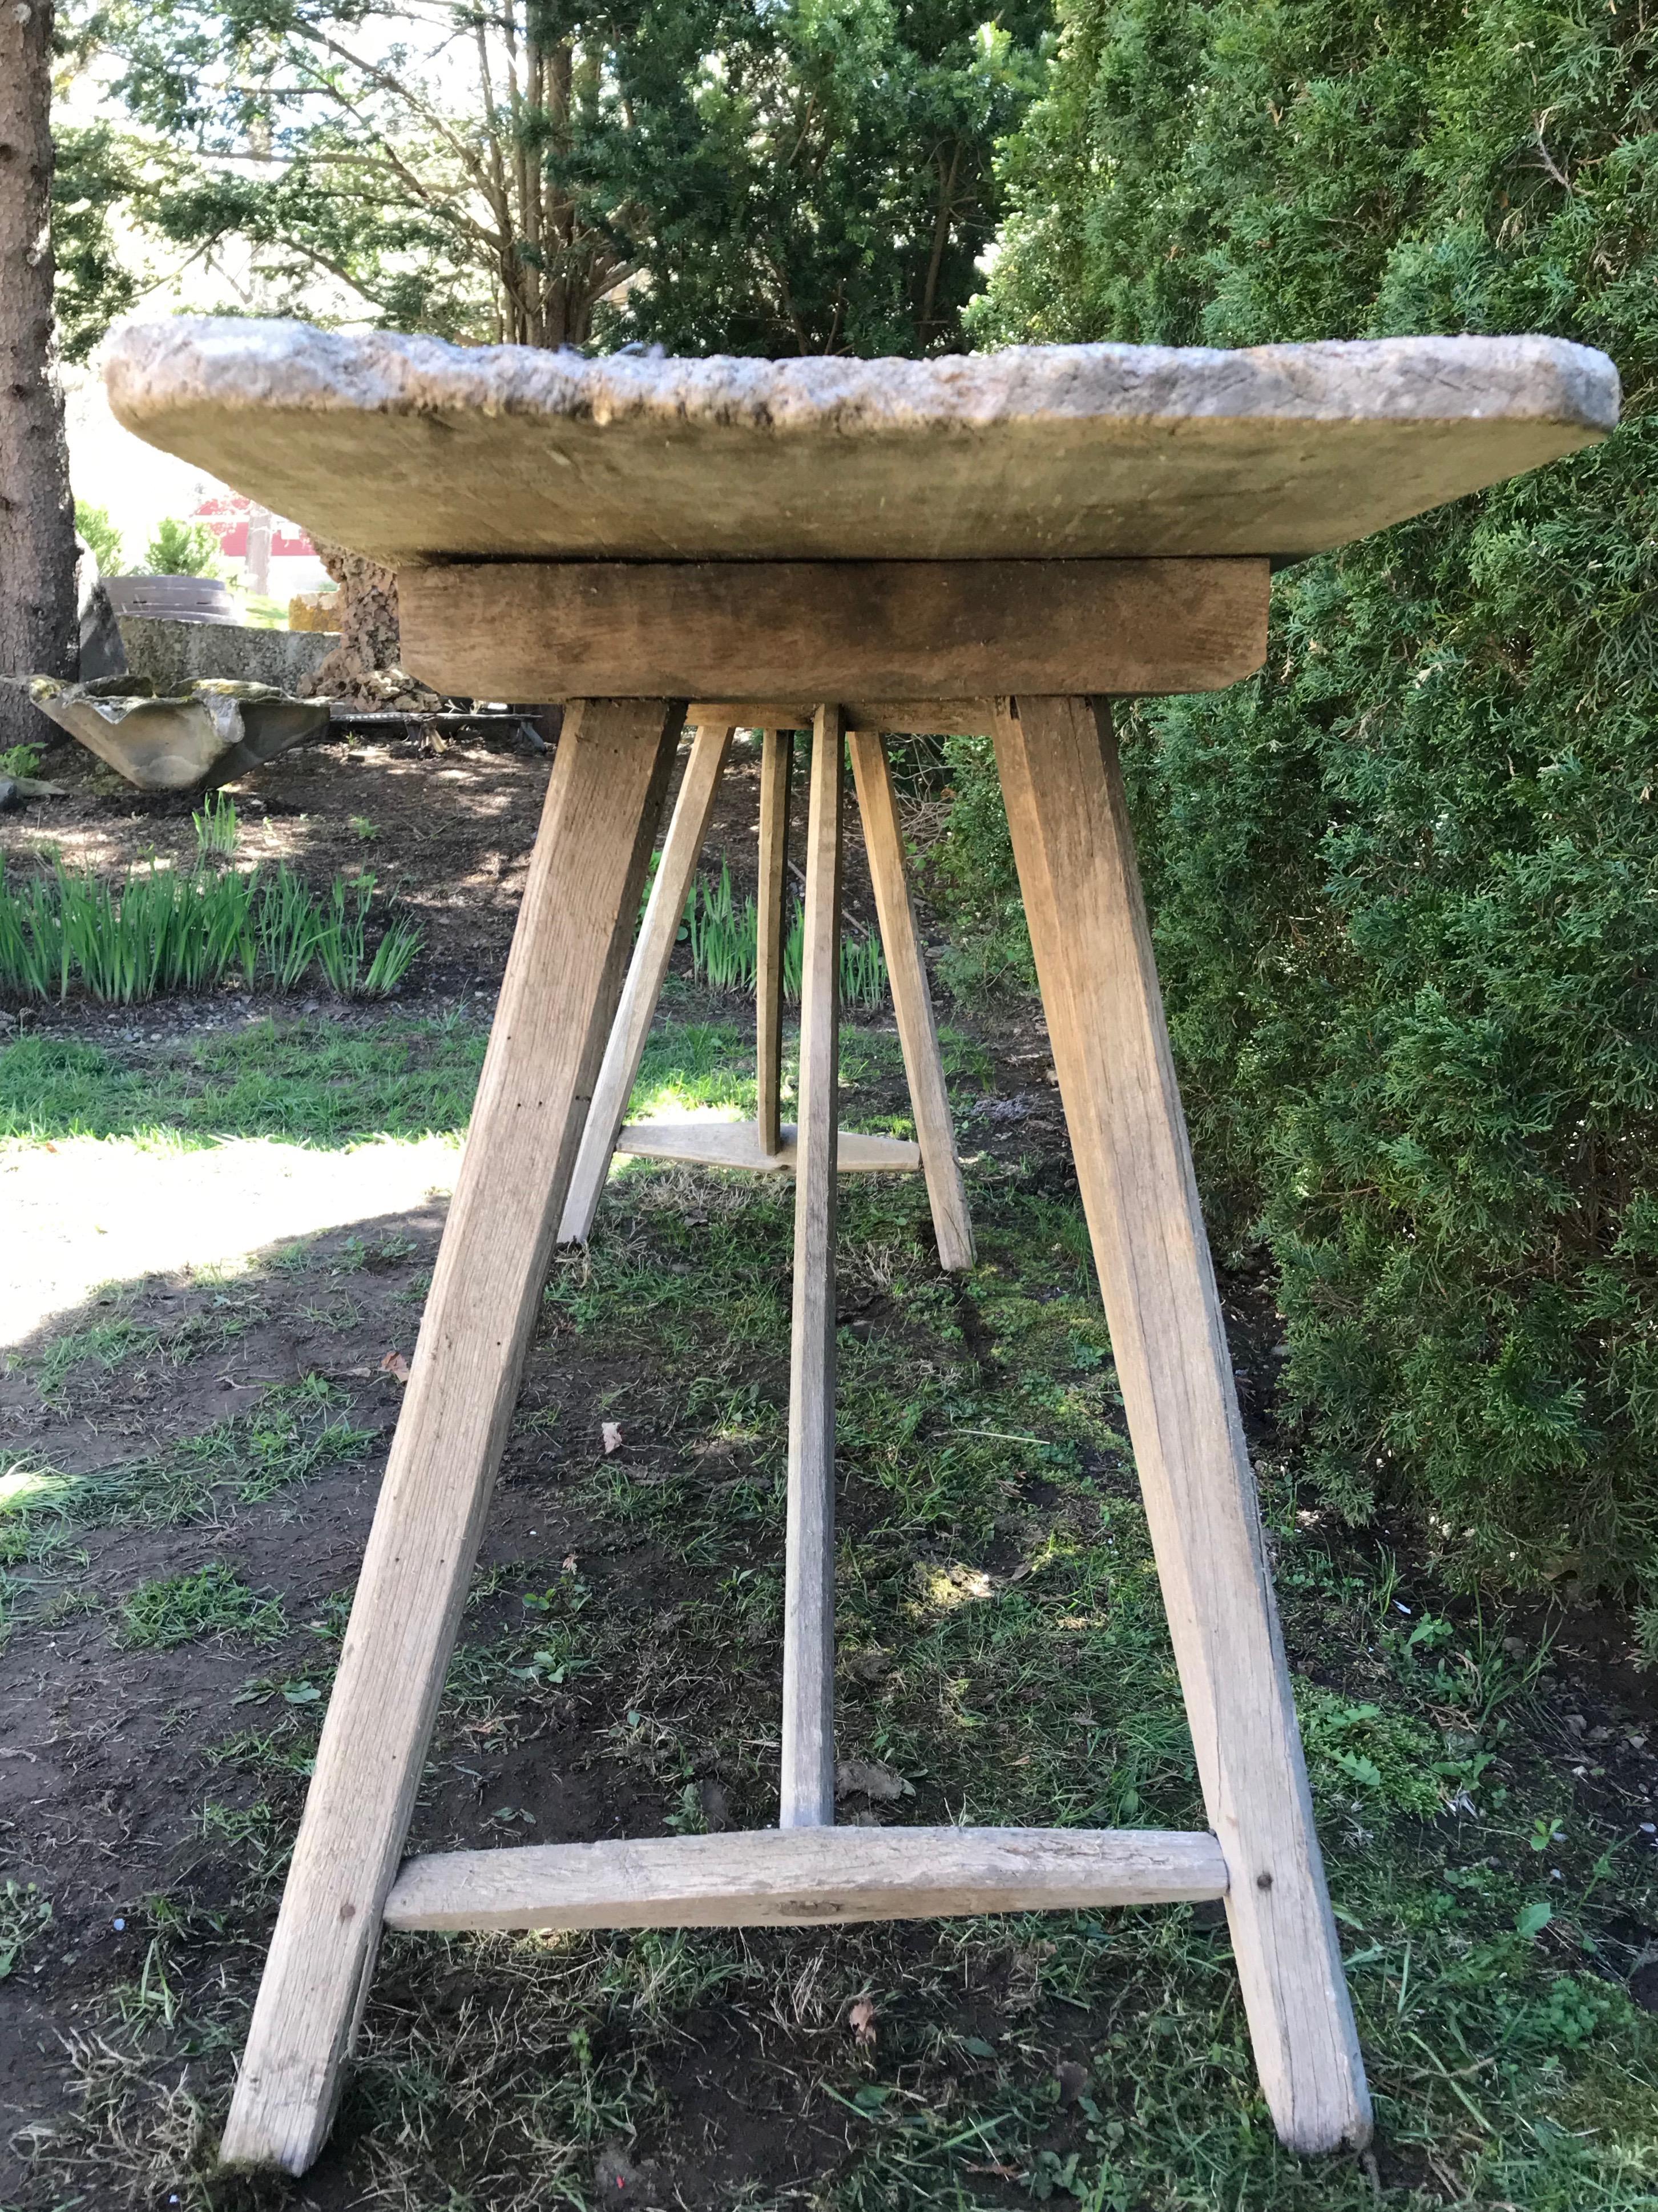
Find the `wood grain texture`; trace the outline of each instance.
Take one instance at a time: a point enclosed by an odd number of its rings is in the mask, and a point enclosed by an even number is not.
[[[1221,689],[1262,665],[1266,651],[1268,565],[1265,559],[1009,562],[962,559],[944,562],[455,563],[410,569],[398,578],[404,665],[442,693],[478,697],[538,699],[629,692],[710,698],[734,684],[762,702],[799,696],[939,698],[1021,690],[1139,695]]]
[[[681,726],[680,702],[587,701],[571,712],[558,750],[457,1184],[343,1644],[303,1817],[222,2144],[224,2160],[302,2172],[317,2155],[327,2130],[410,1815],[588,1103],[616,1005],[652,842]]]
[[[1207,1832],[938,1827],[811,1828],[459,1852],[418,1858],[404,1865],[386,1907],[389,1926],[450,1930],[810,1924],[1211,1899],[1225,1895],[1228,1871],[1218,1841]]]
[[[850,734],[850,752],[877,912],[941,1266],[947,1272],[970,1271],[975,1257],[973,1229],[956,1143],[928,981],[908,879],[902,825],[885,745],[879,733],[856,730]]]
[[[603,1194],[617,1133],[623,1124],[693,883],[733,732],[730,726],[698,726],[598,1079],[558,1232],[560,1243],[586,1243]]]
[[[793,1172],[798,1167],[798,1131],[794,1124],[780,1124],[777,1149],[768,1152],[756,1122],[663,1121],[627,1124],[618,1132],[615,1151],[629,1156],[756,1172]],[[915,1142],[843,1129],[837,1133],[836,1157],[838,1173],[914,1173],[923,1170],[922,1148]]]
[[[783,983],[789,793],[793,757],[793,735],[791,728],[768,726],[763,731],[759,801],[756,970],[756,1124],[762,1152],[776,1153],[780,1142]]]
[[[969,700],[893,699],[842,703],[847,727],[917,734],[993,736],[995,708],[993,698]],[[691,721],[728,721],[744,728],[778,728],[789,732],[811,729],[815,712],[814,703],[799,701],[768,702],[751,700],[742,702],[696,702],[687,709]]]
[[[1225,1340],[1169,1050],[1108,710],[1102,701],[1023,696],[999,714],[996,751],[1053,1049],[1209,1817],[1232,1874],[1227,1908],[1259,2071],[1281,2139],[1303,2153],[1369,2140],[1370,2107],[1313,1822],[1304,1764]]]
[[[838,1051],[844,732],[839,708],[823,706],[816,716],[811,750],[802,969],[788,1463],[780,1828],[831,1826],[834,1820],[834,1678],[835,1299],[835,1262],[837,1200]]]

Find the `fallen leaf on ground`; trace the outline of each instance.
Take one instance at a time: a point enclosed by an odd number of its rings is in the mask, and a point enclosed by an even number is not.
[[[1064,2059],[1056,2063],[1055,2073],[1061,2104],[1075,2103],[1087,2089],[1090,2077],[1087,2067],[1074,2060]]]
[[[392,1376],[401,1383],[407,1384],[410,1371],[408,1361],[401,1352],[393,1351],[387,1353],[381,1361],[380,1371]]]
[[[611,1421],[604,1421],[601,1430],[604,1452],[607,1456],[614,1453],[623,1445],[623,1433],[619,1425]]]
[[[894,1802],[914,1793],[911,1784],[890,1768],[874,1761],[850,1759],[837,1762],[835,1771],[835,1795],[838,1799],[861,1795],[874,1802]]]

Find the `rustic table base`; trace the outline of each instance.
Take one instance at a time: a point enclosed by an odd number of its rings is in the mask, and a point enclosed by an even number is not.
[[[699,720],[606,1050],[558,1231],[562,1245],[588,1242],[614,1153],[754,1171],[793,1171],[797,1164],[797,1130],[780,1121],[787,823],[794,733],[788,726],[763,728],[759,816],[756,934],[756,1114],[752,1124],[623,1121],[695,874],[734,728],[720,720]],[[923,1172],[926,1182],[940,1263],[946,1272],[967,1271],[975,1262],[973,1232],[952,1125],[932,1005],[908,885],[898,808],[884,738],[878,730],[850,732],[853,764],[880,933],[917,1135],[914,1142],[847,1133],[837,1137],[839,1172]]]
[[[725,1924],[1224,1896],[1260,2073],[1279,2135],[1301,2151],[1363,2142],[1371,2122],[1103,697],[1218,689],[1262,667],[1266,647],[1268,559],[1330,548],[1599,441],[1617,422],[1619,383],[1604,355],[1545,337],[1405,339],[1224,350],[1042,346],[931,361],[587,359],[531,348],[452,348],[431,339],[187,317],[128,328],[106,369],[118,418],[305,524],[397,567],[405,665],[440,692],[568,702],[569,711],[471,1129],[222,2149],[227,2159],[304,2170],[325,2136],[381,1927]],[[1212,1833],[835,1830],[832,1821],[833,1232],[839,828],[847,731],[992,731],[1060,1086]],[[653,831],[687,704],[692,720],[783,729],[815,707],[799,1123],[781,1829],[745,1835],[464,1854],[398,1865],[521,1367],[610,1036]],[[604,1166],[626,1096],[627,1040],[648,1021],[653,988],[633,994],[587,1169]],[[761,1114],[746,1165],[778,1158],[774,1020],[762,991]],[[925,1157],[929,1113],[948,1127],[905,1048]]]
[[[808,1923],[1224,1897],[1261,2081],[1283,2141],[1307,2152],[1368,2139],[1370,2106],[1318,1846],[1254,1492],[1169,1048],[1108,706],[1102,699],[1050,692],[991,702],[995,747],[1054,1053],[1212,1832],[833,1829],[834,1284],[839,885],[845,732],[857,710],[820,705],[814,714],[801,1018],[780,1830],[742,1835],[468,1852],[398,1862],[530,1334],[616,1015],[643,880],[685,710],[682,699],[586,698],[568,708],[462,1164],[222,2148],[225,2160],[304,2171],[325,2141],[383,1925],[455,1929]]]

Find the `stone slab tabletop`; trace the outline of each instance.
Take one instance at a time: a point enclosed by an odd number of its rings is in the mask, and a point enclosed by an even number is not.
[[[459,558],[805,559],[1299,555],[1326,550],[1599,441],[1618,421],[1619,375],[1603,353],[1548,337],[1395,338],[1225,350],[1096,345],[1026,348],[920,362],[581,356],[519,347],[460,348],[429,337],[328,333],[295,322],[181,318],[125,329],[105,371],[112,410],[125,427],[328,540],[400,567]]]

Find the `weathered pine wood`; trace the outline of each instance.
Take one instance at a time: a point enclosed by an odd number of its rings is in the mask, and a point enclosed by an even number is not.
[[[561,1244],[587,1243],[606,1181],[617,1132],[622,1126],[666,975],[705,838],[733,732],[731,726],[701,724],[695,733],[598,1080],[557,1235]]]
[[[399,573],[399,614],[404,664],[440,691],[460,696],[530,699],[633,692],[714,698],[734,679],[758,700],[855,696],[951,699],[1014,691],[1150,694],[1219,689],[1260,667],[1265,657],[1269,562],[1256,559],[832,562],[571,562],[440,564]]]
[[[756,1122],[662,1121],[625,1124],[618,1133],[615,1150],[628,1156],[760,1172],[790,1172],[798,1166],[798,1131],[793,1124],[780,1124],[776,1149],[768,1152]],[[914,1142],[876,1134],[842,1130],[838,1132],[836,1157],[838,1173],[914,1173],[924,1166],[920,1146]]]
[[[902,699],[842,702],[847,726],[918,734],[993,736],[994,702],[986,698],[975,700]],[[752,700],[743,702],[695,702],[687,710],[691,721],[728,721],[744,728],[777,728],[788,732],[811,727],[816,706],[802,701],[768,702]]]
[[[774,1155],[780,1146],[782,1044],[783,979],[789,793],[793,754],[793,729],[768,726],[763,732],[759,800],[756,978],[756,1123],[762,1152]]]
[[[592,1089],[616,1004],[653,838],[681,727],[681,702],[625,699],[584,702],[569,714],[558,750],[455,1192],[335,1680],[305,1810],[222,2144],[225,2160],[305,2172],[325,2138],[403,1843]]]
[[[1169,1046],[1108,710],[1102,700],[1023,696],[1000,711],[995,747],[1049,1032],[1209,1818],[1231,1873],[1227,1910],[1260,2075],[1281,2138],[1303,2153],[1368,2140],[1371,2112],[1311,1814],[1305,1769],[1228,1352]]]
[[[1214,1837],[1200,1832],[937,1827],[873,1829],[824,1827],[469,1851],[416,1858],[404,1865],[386,1906],[391,1927],[446,1930],[808,1924],[1216,1899],[1227,1893],[1227,1864]]]
[[[902,825],[885,745],[878,731],[854,730],[850,734],[850,750],[859,811],[902,1055],[921,1153],[941,1266],[946,1271],[969,1271],[975,1261],[974,1234],[955,1139],[928,981],[908,880]]]
[[[802,975],[788,1463],[780,1828],[831,1827],[834,1819],[834,1634],[835,1312],[835,1277],[837,1181],[839,975],[845,730],[839,708],[823,706],[816,715],[811,751]]]

